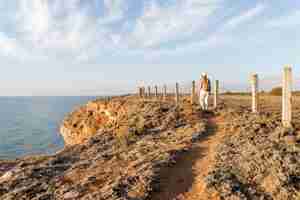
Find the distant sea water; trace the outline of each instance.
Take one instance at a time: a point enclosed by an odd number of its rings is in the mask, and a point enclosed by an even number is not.
[[[63,148],[64,144],[63,140],[59,132],[59,126],[66,114],[67,114],[76,108],[75,107],[85,104],[87,101],[95,99],[97,97],[0,97],[0,159],[11,159],[27,155],[44,154],[51,154]]]

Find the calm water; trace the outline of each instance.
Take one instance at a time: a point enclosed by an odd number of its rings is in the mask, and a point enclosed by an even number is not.
[[[1,113],[0,118],[0,159],[10,159],[26,155],[46,153],[52,153],[62,148],[64,144],[59,132],[59,126],[65,115],[74,109],[76,106],[84,104],[89,100],[96,98],[94,97],[0,97],[0,109]]]

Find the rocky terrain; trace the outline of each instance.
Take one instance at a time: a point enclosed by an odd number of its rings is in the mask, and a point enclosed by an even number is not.
[[[214,168],[206,178],[206,182],[211,189],[217,190],[222,199],[260,199],[276,199],[280,200],[293,199],[297,200],[300,199],[300,137],[299,130],[300,120],[299,115],[298,98],[294,99],[294,128],[290,129],[281,127],[280,102],[280,97],[263,97],[261,108],[261,113],[257,115],[251,113],[247,106],[249,102],[247,97],[226,97],[227,103],[221,111],[223,118],[228,120],[226,127],[226,136],[217,150],[217,154],[215,158],[215,164]]]
[[[176,159],[179,155],[186,154],[192,145],[205,131],[205,122],[200,111],[185,102],[179,108],[175,104],[156,101],[142,101],[133,97],[124,97],[105,101],[97,100],[77,109],[64,120],[64,127],[72,127],[68,133],[68,137],[65,136],[67,145],[63,150],[52,156],[40,156],[23,158],[13,161],[0,161],[0,199],[33,199],[37,200],[54,199],[76,199],[123,200],[144,199],[149,198],[152,193],[159,190],[160,172],[176,164]],[[75,135],[81,134],[80,130],[86,130],[84,137]],[[110,108],[116,109],[112,115],[108,113]]]
[[[281,104],[280,97],[261,96],[260,113],[256,114],[251,113],[250,96],[242,96],[224,95],[221,99],[217,109],[209,113],[204,113],[195,105],[190,105],[188,98],[184,98],[180,106],[176,106],[173,100],[163,101],[155,99],[142,100],[132,96],[114,98],[107,100],[95,100],[75,110],[67,116],[61,126],[61,131],[67,147],[54,155],[46,156],[32,156],[10,161],[0,161],[0,199],[8,200],[31,199],[39,200],[58,199],[141,200],[145,199],[160,200],[200,200],[210,199],[214,200],[265,199],[283,200],[287,199],[296,200],[300,199],[300,98],[295,98],[293,102],[294,114],[294,126],[290,129],[286,129],[281,126]]]

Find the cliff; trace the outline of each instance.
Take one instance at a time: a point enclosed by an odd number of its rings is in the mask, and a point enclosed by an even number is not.
[[[171,103],[158,102],[154,101],[143,102],[133,97],[116,98],[108,101],[97,100],[79,108],[66,117],[61,129],[67,145],[63,150],[52,156],[42,156],[22,158],[14,161],[0,163],[1,168],[0,189],[0,199],[101,199],[146,199],[159,188],[159,179],[161,171],[175,164],[178,156],[185,154],[192,145],[205,131],[205,122],[200,111],[193,108],[186,102],[180,108]]]
[[[85,105],[79,108],[73,112],[66,116],[60,128],[60,132],[64,139],[66,145],[82,144],[84,142],[89,139],[101,130],[118,127],[122,123],[126,123],[123,118],[127,118],[128,109],[131,109],[130,104],[132,103],[129,99],[123,98],[116,98],[109,101],[105,100],[97,100],[89,102]]]
[[[280,98],[265,96],[261,97],[261,112],[257,114],[250,113],[250,97],[244,96],[228,96],[222,97],[217,109],[208,113],[204,113],[195,105],[191,105],[187,98],[182,98],[181,106],[176,106],[173,101],[141,100],[133,96],[113,98],[108,101],[104,100],[97,100],[89,102],[68,115],[61,126],[61,131],[67,145],[64,149],[51,156],[31,156],[10,161],[0,161],[0,199],[8,200],[31,199],[37,200],[52,199],[130,200],[141,200],[146,199],[157,200],[182,199],[187,200],[198,199],[227,200],[262,199],[267,200],[271,199],[280,200],[287,199],[296,200],[300,198],[300,114],[299,98],[294,98],[294,114],[293,118],[294,128],[286,129],[281,126]]]

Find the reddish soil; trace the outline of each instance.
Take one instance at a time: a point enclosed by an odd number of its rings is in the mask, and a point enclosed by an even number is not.
[[[156,194],[151,198],[154,200],[209,200],[207,199],[215,200],[219,200],[218,195],[211,192],[206,189],[206,185],[204,180],[208,173],[211,169],[214,164],[214,159],[216,152],[216,147],[221,141],[225,133],[223,129],[224,120],[220,117],[217,117],[212,114],[206,114],[208,128],[207,134],[203,135],[199,142],[194,145],[190,152],[183,156],[179,159],[174,167],[168,169],[162,174],[161,179],[161,185],[160,192]]]

